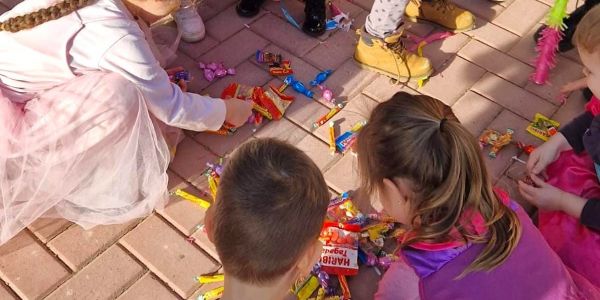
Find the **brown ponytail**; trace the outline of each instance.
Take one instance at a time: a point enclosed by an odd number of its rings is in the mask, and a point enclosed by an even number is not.
[[[501,203],[495,194],[477,141],[457,119],[450,107],[437,100],[427,96],[415,96],[405,93],[398,93],[389,100],[378,105],[372,113],[369,122],[360,133],[357,145],[359,168],[363,188],[370,193],[376,192],[385,179],[403,178],[411,182],[414,196],[409,198],[413,218],[411,224],[414,235],[401,246],[406,246],[419,241],[438,242],[447,242],[452,229],[456,228],[464,240],[476,243],[486,243],[485,248],[464,272],[462,276],[472,271],[490,270],[504,262],[517,245],[521,232],[520,223],[515,213],[509,208]],[[461,221],[467,210],[478,211],[484,217],[487,233],[481,236],[464,227]]]
[[[92,0],[66,0],[52,6],[21,16],[14,17],[0,23],[0,31],[18,32],[22,30],[29,29],[49,21],[57,19],[67,15],[79,9],[88,5]]]

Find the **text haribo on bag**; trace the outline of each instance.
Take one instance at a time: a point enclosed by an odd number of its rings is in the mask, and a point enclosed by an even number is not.
[[[346,224],[331,222],[325,222],[320,238],[324,245],[320,261],[322,270],[330,274],[339,275],[356,275],[358,272],[358,243],[360,226],[356,224]]]

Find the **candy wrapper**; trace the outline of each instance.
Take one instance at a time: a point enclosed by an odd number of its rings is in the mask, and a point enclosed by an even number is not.
[[[511,143],[513,134],[514,134],[514,130],[510,129],[507,129],[505,134],[502,134],[496,130],[486,129],[479,138],[480,144],[482,148],[486,146],[491,146],[490,151],[487,155],[491,158],[496,158],[499,151],[505,146]]]
[[[205,79],[210,82],[218,78],[222,78],[228,75],[235,75],[236,73],[235,68],[226,68],[223,63],[211,63],[205,64],[201,62],[198,63],[198,67],[203,70],[203,74]]]
[[[331,221],[336,222],[350,224],[357,224],[363,226],[366,222],[366,217],[358,209],[353,203],[351,198],[348,192],[344,192],[341,196],[334,198],[331,200],[327,210],[327,219]]]
[[[270,87],[266,91],[261,87],[250,87],[236,83],[232,83],[224,89],[221,95],[222,99],[234,98],[252,101],[254,110],[269,120],[280,120],[294,99],[294,97],[286,95],[274,87]]]
[[[333,222],[326,222],[320,236],[321,240],[324,244],[320,262],[322,270],[329,274],[340,275],[356,275],[358,272],[358,243],[360,226],[356,224],[344,224]]]
[[[223,163],[222,159],[217,163],[213,164],[211,163],[207,163],[208,168],[204,175],[207,177],[210,193],[214,200],[216,200],[216,198],[220,177],[223,171]]]
[[[548,118],[541,114],[537,113],[536,112],[533,122],[529,124],[526,130],[531,134],[538,138],[542,139],[543,141],[547,141],[550,137],[556,134],[560,125],[560,123],[554,120]]]
[[[355,143],[358,136],[359,131],[366,125],[367,121],[362,120],[354,124],[352,128],[336,138],[336,146],[339,152],[344,153],[351,149]]]
[[[263,64],[267,64],[269,67],[269,73],[274,76],[284,76],[288,75],[293,74],[293,70],[292,70],[290,61],[283,59],[281,54],[275,54],[270,52],[258,50],[255,55],[257,62]]]

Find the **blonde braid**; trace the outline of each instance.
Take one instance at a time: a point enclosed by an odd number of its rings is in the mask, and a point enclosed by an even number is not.
[[[88,5],[93,0],[66,0],[56,4],[47,8],[43,8],[37,11],[21,16],[14,17],[0,23],[0,31],[17,32],[26,29],[30,29],[46,22],[60,18]]]

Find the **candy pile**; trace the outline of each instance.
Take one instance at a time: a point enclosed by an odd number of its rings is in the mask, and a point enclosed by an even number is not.
[[[357,275],[360,264],[374,268],[378,274],[387,269],[396,257],[383,251],[384,242],[386,238],[396,236],[394,229],[395,225],[390,221],[375,215],[366,216],[359,211],[353,203],[349,193],[345,193],[331,200],[327,213],[327,220],[324,225],[320,238],[324,245],[320,260],[311,273],[305,280],[297,283],[291,289],[300,300],[315,299],[351,299],[350,291],[348,287],[347,276]]]
[[[226,68],[223,63],[211,63],[205,64],[199,61],[198,67],[203,70],[204,77],[207,81],[211,82],[218,78],[222,78],[228,75],[235,75],[236,73],[235,68]]]
[[[284,94],[281,89],[274,88],[272,86],[265,90],[261,87],[252,87],[236,83],[232,83],[224,89],[221,95],[221,99],[229,99],[234,98],[251,102],[255,113],[250,118],[249,122],[256,124],[262,123],[264,117],[270,120],[280,120],[294,99],[294,97]]]

